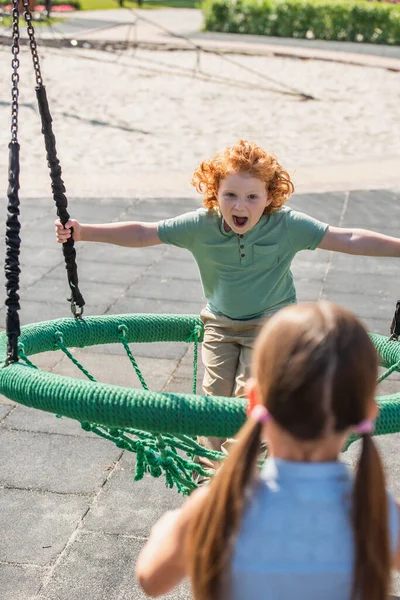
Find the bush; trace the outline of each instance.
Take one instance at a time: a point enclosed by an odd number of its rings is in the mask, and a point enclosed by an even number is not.
[[[80,0],[52,0],[52,6],[67,5],[73,6],[76,10],[81,10],[81,4]],[[44,0],[36,0],[36,4],[38,5],[40,4],[44,4]]]
[[[203,7],[206,30],[224,32],[287,37],[390,44],[400,45],[400,5],[362,0],[205,0]]]

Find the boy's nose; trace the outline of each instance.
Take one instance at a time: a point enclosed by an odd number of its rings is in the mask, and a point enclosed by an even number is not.
[[[243,208],[245,203],[243,198],[237,197],[236,200],[235,204],[235,208],[239,210]]]

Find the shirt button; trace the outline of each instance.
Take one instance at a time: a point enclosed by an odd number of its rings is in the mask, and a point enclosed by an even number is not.
[[[239,237],[242,238],[243,238],[243,234],[240,234]]]
[[[245,256],[245,254],[241,254],[241,257],[244,258]]]
[[[244,245],[240,245],[240,249],[243,249],[244,247]]]

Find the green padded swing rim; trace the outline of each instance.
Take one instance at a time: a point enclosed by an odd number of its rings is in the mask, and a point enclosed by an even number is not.
[[[20,362],[0,368],[0,392],[10,399],[25,405],[78,420],[114,428],[135,429],[174,435],[201,435],[228,437],[235,435],[246,419],[246,400],[217,397],[213,398],[179,393],[161,393],[81,380],[41,371]],[[61,331],[64,344],[68,347],[80,347],[121,342],[121,326],[127,342],[193,341],[196,336],[199,342],[202,338],[202,325],[198,315],[158,315],[138,314],[88,317],[83,320],[61,319],[23,326],[20,341],[27,356],[58,349],[57,340]],[[377,397],[381,410],[376,426],[375,434],[394,433],[400,431],[400,391],[399,394]],[[381,365],[388,368],[400,361],[400,344],[383,336],[371,333],[371,338],[381,358]],[[5,363],[7,338],[4,332],[0,334],[0,361]]]

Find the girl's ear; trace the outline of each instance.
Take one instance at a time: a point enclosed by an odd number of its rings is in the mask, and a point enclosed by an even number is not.
[[[379,414],[379,406],[374,398],[371,402],[369,408],[368,415],[368,419],[375,421],[377,418]]]
[[[246,388],[246,395],[248,399],[247,414],[249,416],[251,412],[256,405],[260,403],[259,398],[258,390],[256,381],[252,377],[247,381]]]

